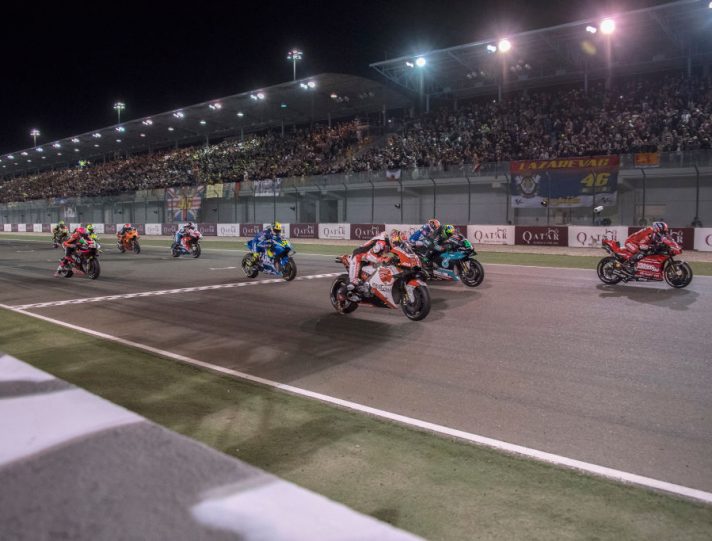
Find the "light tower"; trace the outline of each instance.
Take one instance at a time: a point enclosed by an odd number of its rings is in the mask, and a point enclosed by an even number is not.
[[[124,103],[120,102],[116,102],[113,107],[113,108],[117,113],[117,119],[118,117],[117,123],[120,124],[121,120],[120,122],[121,112],[126,109],[124,108],[126,107]]]
[[[302,60],[303,56],[303,52],[296,48],[289,51],[287,56],[287,60],[292,62],[293,66],[293,80],[296,80],[296,62]]]
[[[33,138],[33,146],[35,146],[36,148],[37,137],[41,136],[40,135],[40,131],[37,129],[32,129],[30,133],[30,134]]]

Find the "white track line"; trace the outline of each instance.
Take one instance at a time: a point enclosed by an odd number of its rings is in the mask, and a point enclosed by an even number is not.
[[[271,279],[249,282],[237,282],[233,283],[160,290],[84,298],[53,301],[12,306],[13,309],[24,310],[60,306],[91,303],[156,296],[174,294],[211,290],[226,289],[253,286],[266,284],[287,283],[282,278]],[[294,281],[312,280],[315,279],[335,277],[342,273],[328,273],[296,277]]]
[[[529,458],[542,462],[587,473],[595,476],[664,492],[712,505],[712,493],[607,467],[581,461],[467,432],[360,404],[241,372],[175,353],[128,340],[17,308],[0,304],[2,308],[120,344],[152,353],[167,358],[244,380],[278,389],[300,396],[309,398],[423,430],[452,437],[504,452]]]

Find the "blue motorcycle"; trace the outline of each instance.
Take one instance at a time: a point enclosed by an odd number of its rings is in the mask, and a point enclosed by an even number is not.
[[[272,241],[265,253],[257,257],[252,252],[248,253],[243,257],[241,265],[244,272],[248,278],[255,278],[261,272],[281,277],[286,281],[291,281],[297,276],[297,266],[290,254],[295,254],[290,243],[287,239],[281,239],[276,241]],[[250,250],[254,249],[251,243],[255,241],[251,241],[246,244]]]
[[[460,281],[468,287],[477,287],[482,283],[485,273],[482,264],[475,258],[476,252],[469,240],[460,236],[449,239],[443,243],[444,251],[437,253],[430,259],[421,255],[424,265],[423,267],[431,280]],[[426,241],[425,252],[430,247]]]

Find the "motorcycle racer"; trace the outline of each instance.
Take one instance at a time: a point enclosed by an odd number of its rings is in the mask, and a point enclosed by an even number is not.
[[[55,271],[55,276],[59,276],[59,272],[64,266],[72,264],[72,256],[78,245],[91,239],[86,229],[78,226],[72,234],[63,244],[65,251],[65,255],[61,260],[56,272]]]
[[[98,240],[98,236],[95,231],[93,224],[87,224],[85,228],[87,232],[90,239],[96,241]]]
[[[363,293],[367,293],[367,286],[360,278],[360,273],[364,262],[375,264],[380,263],[385,263],[389,261],[389,253],[392,247],[399,245],[403,242],[402,235],[400,231],[393,229],[390,234],[383,232],[369,240],[360,247],[354,250],[350,261],[349,272],[349,278],[350,282],[347,288],[347,292]]]
[[[441,223],[436,219],[431,219],[418,230],[413,233],[408,240],[410,244],[417,248],[421,248],[425,246],[425,241],[428,239],[433,240],[441,227]]]
[[[272,242],[281,240],[282,226],[280,222],[276,222],[273,224],[269,225],[262,231],[254,236],[252,240],[247,243],[252,253],[254,262],[258,260],[261,254],[265,253],[267,249]]]
[[[180,245],[182,240],[185,236],[189,235],[191,231],[196,231],[197,229],[195,225],[192,221],[190,221],[177,229],[175,236],[175,244]]]
[[[664,222],[659,221],[653,223],[652,226],[644,228],[634,233],[627,238],[624,244],[626,250],[623,255],[626,266],[630,269],[634,267],[636,262],[645,256],[647,252],[651,250],[665,238],[669,233],[669,226]]]

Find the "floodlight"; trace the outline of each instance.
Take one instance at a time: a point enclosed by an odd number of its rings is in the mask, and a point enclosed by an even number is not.
[[[495,53],[497,50],[497,46],[496,46],[492,44],[488,44],[486,48],[488,52],[493,53]]]
[[[95,138],[101,138],[101,134],[97,132],[96,132],[91,135]]]
[[[242,112],[238,112],[236,116],[240,117],[240,118],[244,117],[244,113]]]
[[[71,142],[76,144],[80,142],[80,141],[77,137],[71,139]]]
[[[8,155],[7,158],[8,159],[10,160],[14,160],[14,156],[12,155]]]
[[[206,125],[206,121],[204,120],[200,120],[199,124],[200,123],[202,125]]]
[[[120,143],[123,141],[120,139],[116,139],[117,144],[118,143]]]
[[[125,128],[122,126],[118,126],[117,128],[116,126],[116,131],[121,133],[125,132]]]
[[[615,30],[616,25],[614,20],[609,18],[605,18],[607,19],[602,20],[599,26],[600,30],[603,34],[609,35],[613,33]]]
[[[223,106],[219,103],[209,104],[209,108],[214,111],[220,110],[222,107]]]
[[[146,136],[146,134],[144,133],[140,133],[140,137],[145,138]]]
[[[594,26],[588,25],[585,30],[590,33],[593,34],[594,34],[597,32],[597,28]]]
[[[264,100],[265,98],[265,94],[261,92],[258,92],[257,94],[257,98],[260,100]]]
[[[417,57],[415,61],[415,65],[420,68],[424,67],[425,66],[427,62],[425,58],[421,56],[422,57]]]
[[[170,132],[174,131],[174,128],[173,127],[168,127],[168,131],[172,131]]]
[[[313,81],[309,81],[307,84],[307,86],[311,89],[315,88],[316,87],[316,83]]]
[[[498,49],[501,53],[505,53],[509,51],[510,50],[512,46],[510,41],[507,38],[500,40],[498,45]]]
[[[182,111],[177,111],[173,113],[173,117],[181,119],[184,118],[185,115],[184,114]]]
[[[61,144],[59,142],[55,142],[52,146],[55,148],[60,148],[61,146]]]
[[[145,119],[147,120],[143,120],[142,123],[144,125],[149,126],[153,125],[153,121],[150,119]]]
[[[36,150],[38,152],[43,152],[43,151],[42,147],[37,147]]]
[[[406,61],[405,63],[407,67],[413,68],[414,67],[414,63],[409,61]]]
[[[24,151],[22,152],[21,153],[22,156],[26,156],[29,154],[25,151]]]

